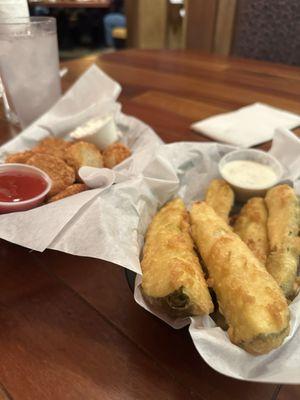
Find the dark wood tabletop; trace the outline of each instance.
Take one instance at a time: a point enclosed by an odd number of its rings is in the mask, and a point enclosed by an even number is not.
[[[42,6],[50,8],[109,8],[111,5],[111,0],[40,0],[42,1],[29,0],[28,2],[30,6]]]
[[[125,400],[129,399],[158,400],[175,399],[222,400],[294,400],[300,398],[300,386],[250,383],[231,379],[212,370],[199,356],[186,329],[174,330],[136,304],[126,282],[123,268],[100,260],[73,256],[53,251],[38,253],[0,240],[0,355],[0,399],[27,400]],[[300,107],[300,68],[253,61],[227,58],[184,51],[148,51],[128,50],[105,55],[100,58],[92,57],[64,63],[70,72],[63,78],[63,88],[67,89],[92,62],[96,62],[102,69],[122,84],[123,90],[120,99],[125,113],[136,116],[152,126],[165,142],[185,140],[202,141],[208,139],[189,130],[190,123],[217,113],[229,111],[256,101],[263,102],[299,113]],[[14,129],[7,124],[1,110],[0,117],[0,144],[13,136]],[[270,142],[260,147],[267,150]]]

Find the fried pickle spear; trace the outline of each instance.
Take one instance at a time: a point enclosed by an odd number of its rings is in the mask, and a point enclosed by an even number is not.
[[[256,355],[268,353],[273,349],[279,347],[289,332],[289,312],[287,302],[275,280],[260,263],[248,247],[216,213],[211,207],[204,202],[198,202],[193,205],[190,213],[192,233],[194,239],[208,270],[210,283],[216,294],[221,313],[223,314],[229,327],[228,332],[230,340],[250,353]]]
[[[288,299],[292,299],[297,294],[298,286],[296,277],[299,257],[299,220],[300,216],[299,201],[293,189],[287,185],[280,185],[273,188],[268,191],[265,199],[269,214],[267,225],[270,244],[270,253],[267,262],[267,269],[277,282]]]
[[[240,237],[247,245],[260,262],[265,266],[269,251],[269,245],[267,231],[267,224],[268,212],[263,198],[257,197],[253,197],[244,205],[234,224],[234,232],[240,236]]]
[[[222,179],[213,179],[210,184],[207,191],[205,200],[215,211],[220,217],[224,219],[224,221],[228,222],[228,218],[229,214],[234,202],[234,193],[230,186]]]
[[[213,312],[213,306],[206,282],[197,256],[193,247],[193,242],[189,232],[189,227],[188,214],[182,200],[178,198],[166,204],[154,217],[148,229],[143,254],[143,258],[141,264],[143,274],[142,277],[142,288],[144,296],[154,307],[158,307],[175,316],[183,316],[207,314]]]

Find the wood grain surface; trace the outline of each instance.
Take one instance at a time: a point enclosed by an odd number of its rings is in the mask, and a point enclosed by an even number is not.
[[[268,400],[289,400],[300,398],[300,386],[249,383],[231,379],[219,374],[206,365],[196,351],[186,329],[175,331],[136,305],[126,282],[123,269],[107,262],[50,251],[37,253],[0,240],[0,274],[1,280],[0,303],[0,355],[0,399],[27,400],[137,399]],[[150,124],[166,142],[185,140],[203,141],[208,139],[191,131],[188,126],[195,120],[231,110],[256,101],[261,101],[293,111],[300,112],[300,70],[293,67],[200,54],[193,51],[146,51],[128,50],[97,58],[92,57],[65,63],[69,71],[63,79],[63,90],[67,89],[84,70],[94,62],[122,84],[123,90],[120,99],[124,112],[135,116]],[[0,119],[0,143],[6,141],[17,132],[7,123],[1,110]],[[261,148],[268,149],[271,143],[265,143]]]

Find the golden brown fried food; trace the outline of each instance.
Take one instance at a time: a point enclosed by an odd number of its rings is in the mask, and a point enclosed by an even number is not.
[[[268,191],[265,199],[269,214],[267,225],[270,245],[270,253],[267,262],[267,269],[278,283],[287,298],[291,299],[297,294],[298,288],[298,280],[296,279],[299,255],[299,240],[297,237],[299,233],[299,220],[300,216],[299,201],[293,189],[287,185],[280,185],[273,188]]]
[[[193,205],[190,213],[192,233],[198,249],[206,265],[209,275],[209,281],[216,294],[220,310],[224,316],[229,327],[228,334],[231,341],[254,355],[269,353],[272,349],[279,347],[289,332],[289,311],[287,302],[275,280],[256,258],[248,247],[216,213],[211,207],[204,202],[198,202]]]
[[[230,186],[222,179],[213,179],[210,184],[207,191],[205,201],[214,209],[217,214],[227,222],[228,222],[228,218],[229,214],[234,202],[234,193]]]
[[[178,198],[166,204],[154,217],[149,227],[147,232],[141,265],[143,274],[142,277],[142,286],[143,294],[154,307],[159,307],[172,315],[182,316],[208,314],[213,311],[213,306],[204,276],[197,256],[193,247],[193,242],[189,233],[189,227],[188,214],[182,200]]]
[[[32,157],[34,154],[33,152],[29,150],[29,151],[20,152],[13,154],[8,155],[5,161],[7,163],[26,163],[28,159]]]
[[[88,188],[85,184],[81,183],[76,183],[69,186],[65,189],[57,194],[49,198],[47,202],[49,203],[52,202],[60,200],[66,197],[68,197],[79,193],[87,190]]]
[[[48,193],[48,197],[51,197],[65,189],[72,184],[75,180],[75,174],[73,168],[67,165],[64,161],[57,157],[47,154],[37,153],[30,158],[26,164],[35,166],[39,168],[48,174],[52,181],[50,192]]]
[[[253,253],[265,267],[267,258],[269,252],[269,245],[267,231],[267,224],[268,212],[263,198],[257,197],[253,197],[245,204],[236,220],[234,224],[234,230],[247,245]]]
[[[68,142],[62,139],[54,137],[48,137],[40,141],[38,145],[33,148],[32,151],[36,153],[44,153],[52,155],[62,159],[66,158],[65,157],[65,151],[71,144],[71,142]]]
[[[65,161],[77,171],[77,174],[80,167],[87,166],[101,168],[103,167],[103,158],[101,153],[97,147],[94,144],[82,141],[78,141],[67,148],[65,152]]]
[[[104,166],[107,168],[112,168],[118,164],[120,163],[131,155],[131,153],[130,149],[123,144],[121,143],[114,143],[107,147],[103,153]]]

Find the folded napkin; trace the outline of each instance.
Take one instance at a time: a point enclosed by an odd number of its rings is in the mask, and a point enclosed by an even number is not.
[[[242,147],[250,147],[267,141],[273,138],[276,128],[286,128],[290,129],[294,128],[300,124],[300,115],[298,115],[285,111],[260,103],[256,103],[242,108],[236,111],[222,114],[215,116],[196,122],[191,125],[192,129],[213,139],[218,141]]]

